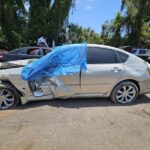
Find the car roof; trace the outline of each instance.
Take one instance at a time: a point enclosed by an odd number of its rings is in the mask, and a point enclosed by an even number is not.
[[[88,47],[96,47],[103,48],[110,49],[119,50],[117,49],[121,50],[121,49],[110,46],[97,44],[87,44]]]

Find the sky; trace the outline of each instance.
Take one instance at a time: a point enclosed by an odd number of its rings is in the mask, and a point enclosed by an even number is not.
[[[110,20],[114,18],[117,12],[120,11],[121,5],[121,0],[76,0],[76,5],[74,9],[73,8],[73,13],[71,10],[69,18],[69,22],[77,24],[83,27],[89,27],[94,30],[96,31],[94,32],[100,33],[101,31],[101,26],[106,20]]]

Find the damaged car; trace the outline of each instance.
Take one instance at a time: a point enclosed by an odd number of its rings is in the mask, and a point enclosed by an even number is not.
[[[131,103],[136,99],[138,95],[148,93],[150,92],[150,65],[141,59],[134,55],[117,48],[102,45],[88,44],[73,44],[71,45],[66,45],[55,48],[52,52],[37,60],[27,60],[7,62],[1,63],[0,77],[0,109],[5,109],[12,108],[16,106],[21,102],[21,104],[25,104],[30,101],[45,100],[49,100],[57,98],[66,98],[99,97],[110,97],[113,102],[123,104],[127,104]]]

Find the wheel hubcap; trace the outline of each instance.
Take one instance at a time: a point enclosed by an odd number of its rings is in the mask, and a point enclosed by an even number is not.
[[[129,85],[125,85],[123,86],[117,91],[116,98],[119,103],[124,103],[122,104],[129,103],[136,97],[136,90],[134,86]]]
[[[8,90],[7,89],[3,89],[1,90],[0,91],[0,108],[2,109],[6,109],[10,107],[14,104],[14,97],[12,93]]]

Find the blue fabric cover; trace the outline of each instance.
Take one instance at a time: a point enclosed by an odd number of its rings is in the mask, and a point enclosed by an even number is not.
[[[86,55],[87,44],[73,44],[71,45],[67,45],[56,47],[53,51],[41,58],[35,61],[30,64],[26,65],[23,69],[21,75],[23,80],[31,81],[45,77],[55,77],[63,75],[71,75],[75,73],[79,73],[82,70],[86,70],[87,66]]]

